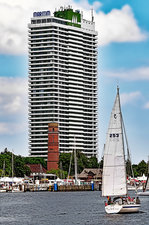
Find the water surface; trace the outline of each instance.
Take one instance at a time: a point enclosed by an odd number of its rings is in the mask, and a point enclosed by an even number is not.
[[[98,224],[104,225],[108,224],[109,225],[135,225],[133,224],[140,225],[149,224],[149,197],[141,197],[141,212],[134,214],[126,214],[106,215],[104,208],[104,201],[105,199],[100,196],[102,194],[98,191],[93,192],[88,192],[37,192],[15,193],[0,193],[0,224],[5,225],[42,225],[100,225]]]

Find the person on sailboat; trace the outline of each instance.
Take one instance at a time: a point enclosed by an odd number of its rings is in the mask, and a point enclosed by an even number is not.
[[[140,204],[140,200],[138,196],[136,198],[136,204]]]
[[[107,199],[108,197],[108,204],[109,206],[112,202],[111,201],[111,197],[108,196]]]

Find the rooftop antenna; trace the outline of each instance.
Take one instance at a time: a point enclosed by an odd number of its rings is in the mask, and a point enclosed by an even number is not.
[[[93,7],[91,10],[91,21],[94,22],[94,18],[93,11]]]

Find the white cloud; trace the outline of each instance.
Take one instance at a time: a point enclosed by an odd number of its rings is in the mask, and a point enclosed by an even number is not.
[[[93,5],[90,5],[87,0],[83,0],[77,3],[72,0],[56,0],[58,1],[50,0],[29,0],[31,1],[23,0],[0,0],[0,25],[1,29],[0,36],[0,53],[9,54],[18,54],[27,53],[27,26],[34,11],[51,10],[52,12],[61,5],[64,6],[72,5],[74,9],[79,9],[83,11],[85,19],[91,19],[91,13],[90,11],[92,7],[96,10],[101,7],[101,3],[98,1],[94,2]],[[97,14],[95,11],[95,18],[97,30],[99,34],[99,45],[108,44],[112,42],[140,41],[146,39],[146,34],[142,33],[140,29],[137,24],[130,6],[126,5],[121,9],[113,9],[110,13],[106,14],[100,11]]]
[[[0,77],[0,109],[1,107],[0,115],[17,114],[28,111],[27,110],[27,79],[14,78]]]
[[[32,0],[28,1],[24,0],[10,0],[6,1],[4,0],[0,0],[0,25],[1,29],[0,36],[0,52],[6,54],[18,54],[27,53],[27,46],[28,32],[27,34],[28,29],[27,26],[30,21],[30,19],[32,16],[34,11],[51,10],[55,10],[58,6],[71,4],[73,2],[70,0],[64,0],[60,1],[60,0],[55,1],[43,0],[42,1],[38,0]]]
[[[138,100],[142,97],[141,93],[138,91],[134,92],[128,93],[122,93],[120,96],[121,100],[121,104],[123,105],[136,102]]]
[[[98,1],[95,1],[93,4],[93,8],[96,12],[97,9],[98,11],[99,9],[102,5],[102,3]]]
[[[99,9],[102,5],[103,4],[99,1],[92,2],[94,3],[92,5],[90,4],[89,3],[87,0],[81,0],[79,1],[81,2],[77,3],[74,1],[72,1],[73,6],[74,6],[79,9],[83,11],[83,15],[85,12],[85,16],[89,18],[87,19],[91,19],[91,9],[94,9],[94,11]]]
[[[6,122],[5,122],[0,122],[0,135],[12,135],[17,134],[23,132],[24,132],[25,128],[27,131],[27,124],[23,123]]]
[[[123,9],[114,9],[110,12],[107,14],[100,12],[96,15],[96,19],[97,27],[99,34],[99,45],[104,45],[108,44],[112,42],[135,42],[144,40],[147,38],[147,34],[142,32],[138,26],[133,14],[131,7],[128,5],[126,5],[121,8]]]
[[[105,76],[112,77],[124,80],[134,81],[139,80],[149,80],[149,67],[139,67],[141,68],[137,68],[128,70],[122,70],[124,69],[113,71],[105,71],[104,74]]]
[[[144,106],[145,109],[149,109],[149,102],[147,102]]]
[[[4,110],[10,113],[15,113],[19,111],[22,107],[21,102],[21,97],[19,96],[15,96],[12,100],[12,101],[7,104],[7,102],[4,106]]]
[[[28,103],[27,98],[28,92],[27,79],[14,78],[8,77],[0,77],[0,128],[0,135],[10,135],[19,134],[27,130],[28,122],[27,124],[28,107]]]
[[[6,127],[6,123],[0,123],[0,134],[7,134],[7,133],[9,130],[7,126]]]

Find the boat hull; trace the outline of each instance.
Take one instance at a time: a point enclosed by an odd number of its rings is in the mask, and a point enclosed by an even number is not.
[[[4,189],[0,189],[0,193],[6,192],[6,190]]]
[[[149,196],[149,191],[144,191],[146,192],[138,192],[137,194],[140,196]]]
[[[122,205],[116,204],[113,204],[105,206],[105,210],[107,214],[111,214],[124,213],[135,213],[139,212],[140,206],[140,204],[126,204]]]

